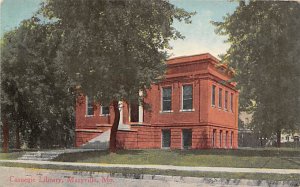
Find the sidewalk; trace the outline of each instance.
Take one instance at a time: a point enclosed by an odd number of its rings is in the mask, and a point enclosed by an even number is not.
[[[162,165],[136,165],[120,164],[86,163],[66,162],[44,161],[21,160],[0,160],[0,164],[3,163],[14,163],[29,164],[40,165],[61,166],[72,167],[73,169],[85,167],[83,168],[88,169],[115,169],[145,169],[168,170],[185,171],[198,172],[218,172],[239,173],[251,173],[274,174],[300,174],[300,169],[278,169],[256,168],[242,168],[220,167],[198,167],[184,166]]]

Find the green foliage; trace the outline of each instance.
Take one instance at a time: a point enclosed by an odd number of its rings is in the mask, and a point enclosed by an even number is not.
[[[114,100],[124,100],[129,101],[137,99],[139,90],[145,90],[163,74],[165,70],[165,62],[166,56],[165,49],[169,48],[169,39],[184,38],[172,25],[174,19],[188,23],[192,14],[176,7],[165,0],[141,0],[143,1],[129,0],[116,1],[108,0],[92,0],[88,1],[76,0],[72,1],[48,0],[44,5],[41,13],[48,18],[54,20],[57,24],[56,29],[62,32],[62,42],[60,46],[56,60],[63,62],[70,76],[80,84],[83,92],[88,95],[92,95],[103,103],[107,104]]]
[[[225,16],[223,22],[217,22],[213,23],[217,26],[217,33],[223,35],[228,35],[228,42],[232,45],[222,59],[236,70],[236,80],[241,91],[240,98],[240,109],[246,111],[253,113],[253,119],[252,124],[254,129],[267,136],[284,131],[293,131],[300,128],[300,120],[299,116],[300,112],[300,34],[300,3],[296,2],[283,2],[251,1],[246,3],[242,1],[233,14]]]
[[[60,41],[60,37],[59,33],[53,32],[54,24],[41,24],[37,18],[33,17],[32,19],[23,21],[20,27],[4,35],[1,50],[1,113],[7,116],[11,130],[19,128],[22,135],[21,138],[30,147],[40,147],[45,148],[54,145],[64,146],[72,141],[71,136],[74,126],[73,112],[74,98],[69,89],[72,86],[70,80],[59,64],[53,60],[56,55],[56,51]]]
[[[1,73],[2,77],[1,82],[1,112],[7,115],[10,125],[20,129],[24,140],[32,147],[38,146],[43,147],[49,147],[56,144],[61,146],[65,143],[70,143],[70,134],[74,129],[73,109],[75,105],[73,92],[69,90],[77,85],[81,85],[81,91],[86,94],[92,95],[106,105],[112,101],[125,100],[130,102],[138,99],[139,90],[144,90],[165,73],[166,48],[170,48],[169,43],[171,39],[184,38],[172,25],[174,19],[190,23],[190,18],[193,14],[176,7],[165,0],[138,1],[134,0],[113,1],[109,0],[92,0],[88,1],[76,0],[46,0],[36,16],[29,20],[23,21],[20,27],[6,34],[2,41]],[[42,21],[37,17],[42,17]]]

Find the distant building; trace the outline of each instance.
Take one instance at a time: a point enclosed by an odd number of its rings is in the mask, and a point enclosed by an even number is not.
[[[269,137],[261,137],[260,134],[254,133],[249,127],[253,117],[251,116],[254,114],[245,112],[240,112],[239,117],[240,121],[239,132],[239,138],[238,142],[240,147],[250,147],[267,146],[271,146],[276,145],[277,138],[276,135]],[[296,147],[297,142],[299,142],[300,132],[299,130],[294,133],[287,133],[284,131],[282,131],[281,138],[281,143],[283,143],[283,145],[287,143],[293,143],[289,146],[292,146],[294,142]]]
[[[298,132],[294,133],[282,133],[281,138],[281,143],[294,142],[299,142],[300,133],[296,133]]]
[[[118,147],[124,149],[146,149],[150,148],[193,149],[218,148],[230,149],[231,148],[238,148],[238,92],[235,88],[235,84],[226,82],[233,77],[233,72],[227,69],[225,65],[220,64],[218,60],[209,53],[196,55],[179,57],[167,60],[167,70],[164,81],[158,84],[153,84],[151,88],[147,91],[147,95],[144,101],[150,104],[152,110],[145,110],[142,105],[127,104],[126,101],[119,102],[122,106],[120,110],[121,117],[117,137]],[[87,96],[83,96],[83,104],[76,106],[76,146],[81,146],[86,145],[94,139],[100,139],[111,128],[114,117],[113,108],[106,106],[101,106],[98,104],[93,104],[91,99]]]

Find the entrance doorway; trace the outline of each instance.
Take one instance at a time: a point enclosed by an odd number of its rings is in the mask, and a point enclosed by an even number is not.
[[[131,104],[130,107],[130,122],[139,122],[139,105],[137,104]]]

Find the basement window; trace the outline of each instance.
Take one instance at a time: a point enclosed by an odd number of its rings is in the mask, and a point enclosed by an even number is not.
[[[214,148],[217,146],[215,145],[216,143],[215,144],[216,138],[216,129],[213,129],[212,140],[212,147]]]
[[[219,144],[220,148],[222,148],[223,137],[223,133],[221,129],[220,131],[220,132],[219,141],[220,141]]]
[[[192,129],[183,129],[182,132],[182,139],[183,147],[184,149],[188,149],[192,147]]]
[[[225,148],[229,147],[228,146],[228,131],[226,131],[225,138]]]
[[[171,138],[171,130],[169,129],[163,129],[162,132],[162,148],[170,148]]]
[[[231,149],[233,146],[233,132],[231,132],[230,145]]]

